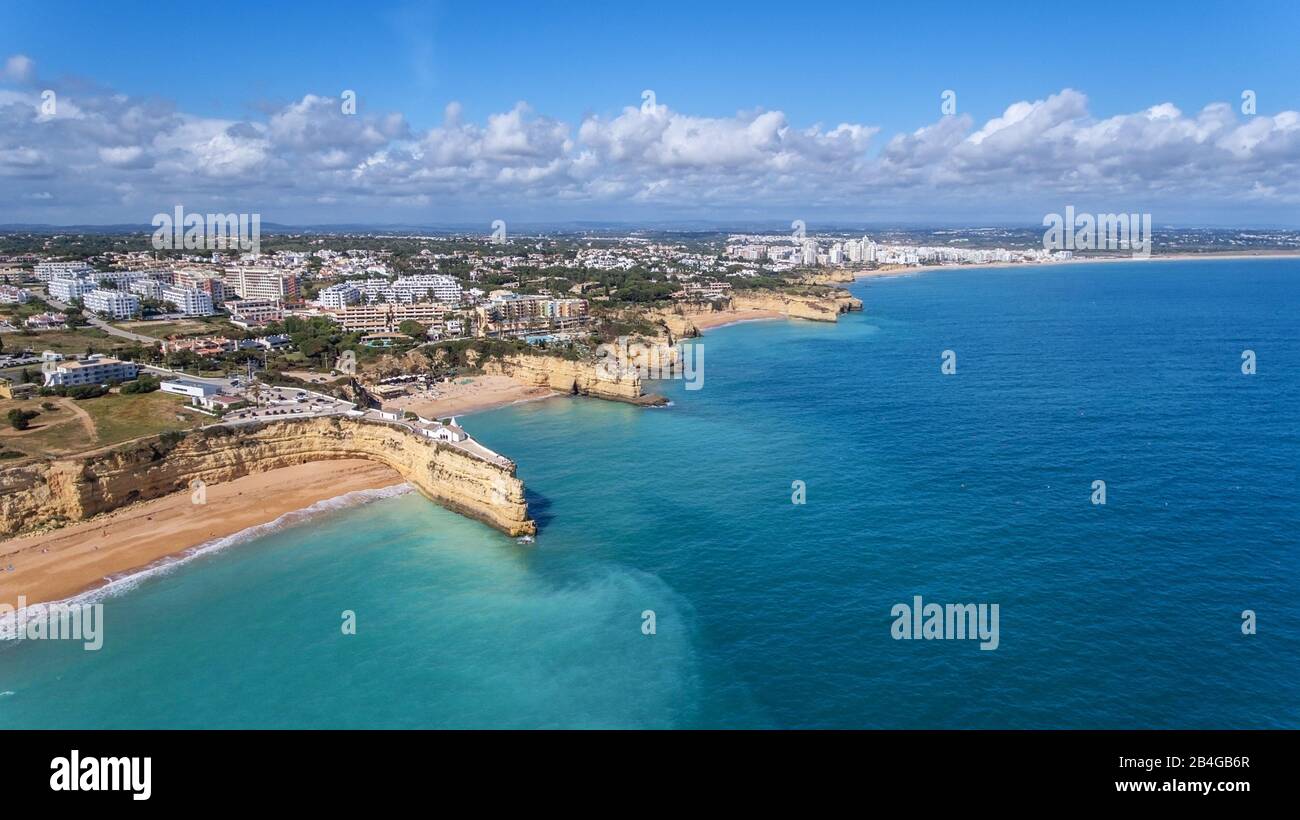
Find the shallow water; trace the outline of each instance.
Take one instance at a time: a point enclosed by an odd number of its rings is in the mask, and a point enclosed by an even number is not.
[[[853,286],[868,308],[837,323],[751,322],[708,333],[703,390],[661,383],[674,406],[657,410],[565,397],[467,417],[471,434],[517,461],[542,533],[530,548],[409,494],[316,514],[147,578],[105,601],[105,647],[96,653],[65,642],[10,642],[0,647],[0,726],[613,727],[1235,727],[1300,725],[1300,606],[1297,602],[1300,318],[1300,261],[1252,260],[1087,265],[932,273]],[[934,603],[998,603],[999,648],[981,652],[977,640],[892,640],[890,608],[920,595]],[[1259,634],[1242,635],[1241,612],[1257,612]],[[1257,351],[1258,373],[1241,374],[1242,350]],[[956,375],[940,374],[941,351],[957,353]],[[341,634],[343,610],[356,612],[357,635]],[[1095,479],[1107,482],[1107,504],[1090,503]],[[807,504],[790,502],[794,480],[806,482]],[[642,634],[644,611],[655,612],[655,635]]]

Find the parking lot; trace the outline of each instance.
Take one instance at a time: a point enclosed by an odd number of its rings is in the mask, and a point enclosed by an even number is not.
[[[331,397],[292,388],[264,388],[259,397],[258,406],[238,409],[228,412],[222,421],[227,424],[262,420],[279,419],[296,416],[309,417],[338,414],[353,409],[354,405]]]

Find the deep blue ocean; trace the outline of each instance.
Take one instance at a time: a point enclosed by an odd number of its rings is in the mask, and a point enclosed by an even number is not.
[[[469,416],[464,424],[479,440],[517,461],[542,532],[529,547],[409,494],[323,512],[196,559],[105,600],[105,648],[89,653],[72,643],[27,641],[0,646],[0,727],[1048,727],[1115,728],[1300,727],[1300,259],[1126,263],[937,272],[852,285],[867,307],[834,325],[799,321],[750,322],[707,334],[703,389],[658,383],[674,405],[660,410],[565,397]],[[999,604],[999,648],[983,652],[974,640],[893,640],[891,608],[918,595],[927,602]],[[341,611],[356,612],[357,635],[342,635]],[[1242,374],[1242,351],[1256,351],[1257,373]],[[1242,611],[1256,612],[1257,634],[1242,634]],[[956,353],[956,374],[941,374],[942,351]],[[1092,504],[1094,480],[1106,481],[1107,504]],[[792,504],[792,481],[806,482],[806,504]],[[642,611],[654,610],[656,634],[642,634]]]

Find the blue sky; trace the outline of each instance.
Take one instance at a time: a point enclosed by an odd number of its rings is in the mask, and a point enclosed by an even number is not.
[[[899,208],[864,207],[848,193],[819,201],[816,185],[803,198],[809,211],[829,216],[922,219],[951,171],[934,174],[900,196],[898,167],[865,169],[858,159],[879,157],[891,139],[940,123],[940,92],[953,89],[969,135],[1019,102],[1045,102],[1069,89],[1086,99],[1058,116],[1092,124],[1170,104],[1189,122],[1213,102],[1238,107],[1243,88],[1256,91],[1260,116],[1300,110],[1300,4],[1292,2],[1112,4],[1094,7],[1042,3],[511,3],[230,3],[169,8],[150,3],[0,2],[0,60],[21,54],[35,68],[9,72],[11,94],[54,88],[72,98],[123,95],[142,106],[153,100],[186,117],[259,126],[309,95],[324,99],[354,88],[362,118],[400,114],[406,131],[383,131],[389,142],[342,146],[349,167],[367,149],[397,151],[443,125],[447,105],[459,104],[458,120],[481,127],[524,101],[530,117],[566,125],[574,147],[553,149],[569,163],[583,150],[578,131],[588,117],[610,124],[647,89],[682,127],[780,111],[783,128],[829,132],[843,122],[874,129],[872,137],[854,136],[852,158],[841,158],[840,174],[864,174],[863,190],[882,198],[899,197]],[[621,166],[616,178],[581,176],[520,191],[520,214],[642,218],[657,211],[689,217],[688,196],[708,195],[703,157],[691,172]],[[1169,167],[1215,164],[1208,154],[1158,158],[1164,174],[1126,181],[1114,194],[1095,186],[1097,197],[1121,195],[1137,206],[1169,199],[1173,219],[1221,223],[1240,213],[1265,222],[1286,222],[1296,203],[1284,179],[1270,177],[1292,161],[1289,123],[1283,120],[1268,141],[1288,143],[1241,166],[1251,188],[1279,201],[1241,201],[1224,208],[1219,179],[1200,203],[1173,191]],[[445,199],[454,194],[468,219],[499,211],[512,200],[507,191],[474,184],[451,190],[435,185],[424,191],[374,188],[375,201],[351,217],[345,205],[278,197],[285,217],[308,219],[453,215]],[[770,188],[791,189],[774,170],[772,149],[763,178],[726,176],[729,192],[697,215],[758,216]],[[71,190],[48,191],[35,184],[28,193],[55,218],[105,218],[112,206],[102,191],[77,204]],[[940,203],[933,211],[946,219],[976,218],[997,192],[992,187]],[[168,165],[155,133],[127,184],[138,195]],[[477,181],[507,165],[514,180],[537,178],[546,158],[529,147],[538,163],[522,174],[514,161],[478,170]],[[212,185],[187,191],[173,183],[154,185],[157,197],[213,198]],[[0,150],[41,152],[30,132],[14,129]],[[1044,186],[1043,202],[1094,191],[1075,182]],[[990,158],[969,156],[958,161],[967,186]],[[991,208],[999,218],[1016,219],[1018,192]],[[773,214],[801,205],[798,196],[772,196]],[[263,146],[261,160],[285,159],[281,146]],[[929,153],[918,149],[903,162],[911,170]],[[725,172],[744,159],[735,154],[710,172]],[[269,189],[250,198],[277,201]],[[1223,123],[1213,140],[1230,140]],[[0,220],[15,215],[0,202]]]

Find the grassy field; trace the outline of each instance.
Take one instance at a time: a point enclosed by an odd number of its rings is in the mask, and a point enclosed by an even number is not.
[[[186,337],[216,335],[234,335],[241,339],[243,331],[227,322],[215,319],[208,321],[189,319],[151,322],[146,321],[114,322],[114,327],[161,340],[171,336]]]
[[[113,337],[98,328],[84,327],[69,330],[49,331],[27,334],[6,334],[4,341],[6,351],[16,351],[23,348],[31,349],[37,355],[46,350],[50,350],[58,353],[84,355],[89,348],[98,353],[111,353],[114,348],[130,346],[126,340]]]
[[[213,421],[211,417],[182,409],[189,401],[184,397],[155,391],[151,393],[130,395],[112,394],[78,403],[93,418],[98,434],[97,446],[106,446],[138,437],[173,430],[191,429]]]
[[[0,400],[0,448],[0,452],[17,452],[27,456],[37,456],[73,452],[87,447],[88,438],[85,426],[74,412],[65,406],[65,401],[55,398],[37,398],[23,401]],[[7,413],[14,408],[37,412],[41,415],[30,420],[28,430],[16,431],[8,422]],[[56,409],[50,410],[43,408],[42,404],[52,404]],[[0,464],[8,464],[8,459]]]
[[[213,420],[209,417],[182,409],[187,402],[184,397],[158,392],[143,394],[111,394],[97,398],[80,401],[50,397],[22,401],[0,400],[0,453],[18,452],[31,458],[75,453],[165,431],[191,429]],[[28,431],[16,431],[9,424],[6,417],[9,410],[15,408],[38,411],[40,415],[30,421]],[[88,436],[85,421],[81,419],[76,408],[87,413],[96,432],[93,438]],[[0,468],[18,463],[17,459],[0,457]],[[55,405],[55,410],[43,409],[44,402]]]

